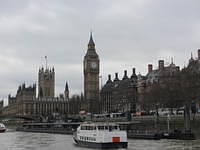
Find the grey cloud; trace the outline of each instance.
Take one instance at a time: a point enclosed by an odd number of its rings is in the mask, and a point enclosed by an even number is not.
[[[194,54],[199,46],[200,31],[199,28],[200,22],[199,1],[173,0],[134,0],[125,0],[94,0],[75,1],[61,0],[50,0],[46,1],[42,0],[15,0],[9,1],[0,1],[0,78],[1,82],[0,89],[5,88],[0,93],[1,97],[6,97],[8,93],[14,94],[18,85],[24,81],[30,84],[37,82],[37,75],[39,66],[44,65],[44,61],[41,57],[48,56],[49,66],[54,66],[56,71],[56,94],[63,92],[66,79],[69,83],[71,93],[80,93],[83,89],[83,79],[82,64],[83,58],[86,53],[90,30],[93,31],[96,48],[101,60],[101,73],[104,83],[107,79],[107,74],[113,74],[118,71],[123,77],[123,70],[127,69],[129,74],[131,74],[132,67],[136,67],[136,71],[145,74],[147,70],[147,64],[152,63],[156,68],[158,59],[164,59],[170,62],[170,57],[174,57],[176,64],[183,66],[189,57],[191,50]]]

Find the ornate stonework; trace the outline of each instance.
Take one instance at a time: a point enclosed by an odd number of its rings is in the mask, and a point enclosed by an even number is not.
[[[96,54],[95,45],[92,36],[92,34],[91,34],[89,43],[88,44],[88,49],[86,55],[85,55],[83,64],[84,66],[84,95],[86,102],[87,100],[88,106],[88,111],[92,113],[94,113],[98,112],[99,93],[99,72],[100,68],[99,63],[99,58],[97,52]]]

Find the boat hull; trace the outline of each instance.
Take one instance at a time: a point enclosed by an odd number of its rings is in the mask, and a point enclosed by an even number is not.
[[[6,131],[6,129],[0,129],[0,133],[2,133]]]
[[[81,141],[74,138],[74,140],[78,146],[86,147],[95,148],[127,148],[128,146],[128,142],[116,142],[102,143],[98,143],[85,141]]]

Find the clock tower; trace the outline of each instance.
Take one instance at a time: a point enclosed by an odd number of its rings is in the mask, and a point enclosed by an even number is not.
[[[96,54],[95,44],[93,40],[92,33],[91,33],[87,51],[86,55],[84,57],[83,67],[84,69],[84,95],[86,102],[87,100],[88,107],[87,105],[88,112],[94,113],[98,113],[99,109],[99,67],[99,58],[97,52]]]

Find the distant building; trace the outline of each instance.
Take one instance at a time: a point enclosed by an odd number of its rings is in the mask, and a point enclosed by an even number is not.
[[[69,92],[68,83],[66,82],[65,86],[64,95],[64,99],[68,101],[69,99]]]
[[[41,98],[51,98],[49,97],[53,98],[55,95],[55,73],[54,68],[50,69],[48,68],[44,69],[43,67],[39,69],[38,78],[38,95],[39,93],[38,97]]]
[[[158,63],[158,69],[153,70],[153,68],[152,64],[149,64],[148,67],[148,72],[146,76],[146,83],[147,85],[151,85],[154,82],[163,82],[164,80],[168,80],[170,78],[178,72],[180,71],[180,67],[175,65],[172,60],[171,65],[165,66],[164,65],[164,60],[159,60]]]
[[[199,77],[200,73],[200,49],[198,49],[197,52],[197,56],[198,57],[194,58],[191,52],[191,58],[189,60],[187,67],[184,67],[182,71],[184,71],[182,72],[189,71],[193,76],[194,74],[194,78],[193,79],[189,79],[189,80],[193,80],[191,84],[191,89],[193,92],[192,96],[190,100],[193,106],[196,105],[196,108],[199,113],[200,111],[200,98],[199,91],[200,85],[199,81],[200,75]],[[193,89],[194,87],[194,91]]]
[[[200,50],[199,48],[197,52],[198,56],[197,58],[193,58],[193,56],[191,53],[191,59],[190,57],[189,62],[187,68],[188,69],[192,72],[195,73],[200,73]]]
[[[50,69],[46,68],[45,71],[43,67],[39,69],[38,80],[38,99],[36,96],[36,87],[35,83],[33,86],[26,87],[25,83],[18,87],[17,93],[15,97],[11,97],[11,95],[8,96],[8,106],[4,108],[3,109],[2,113],[5,114],[14,114],[33,115],[37,115],[50,116],[56,113],[62,115],[67,115],[68,113],[69,106],[68,105],[69,95],[68,84],[66,83],[65,89],[64,93],[65,97],[54,97],[55,85],[55,72],[54,68]]]
[[[26,87],[25,83],[18,87],[17,93],[15,97],[8,96],[8,106],[3,109],[3,114],[29,114],[33,113],[33,101],[37,100],[36,99],[36,87],[35,83],[33,86]]]
[[[137,91],[137,77],[135,73],[135,68],[133,68],[133,72],[131,76],[132,77],[128,77],[126,69],[124,72],[124,76],[121,81],[118,77],[118,73],[115,74],[115,78],[112,82],[111,77],[111,75],[108,75],[108,79],[106,83],[103,87],[101,91],[100,99],[101,101],[101,111],[102,113],[121,112],[123,113],[128,112],[134,112],[136,111]]]
[[[146,92],[150,91],[153,87],[151,86],[155,83],[156,83],[162,86],[163,84],[164,86],[165,81],[168,81],[172,79],[180,72],[180,67],[175,65],[172,59],[171,64],[170,64],[166,66],[164,64],[164,60],[159,60],[158,63],[158,67],[157,69],[153,69],[153,65],[151,64],[148,65],[148,72],[146,75],[146,76],[139,75],[138,78],[138,104],[141,106],[137,109],[140,110],[146,109],[143,107],[146,105],[149,105],[144,102],[145,95],[145,91]]]
[[[98,54],[96,53],[95,44],[93,40],[92,33],[91,33],[87,51],[86,56],[85,54],[83,63],[84,73],[84,97],[87,102],[88,106],[87,107],[87,111],[93,113],[98,113],[99,111],[99,73],[100,67],[99,62],[100,62]]]

